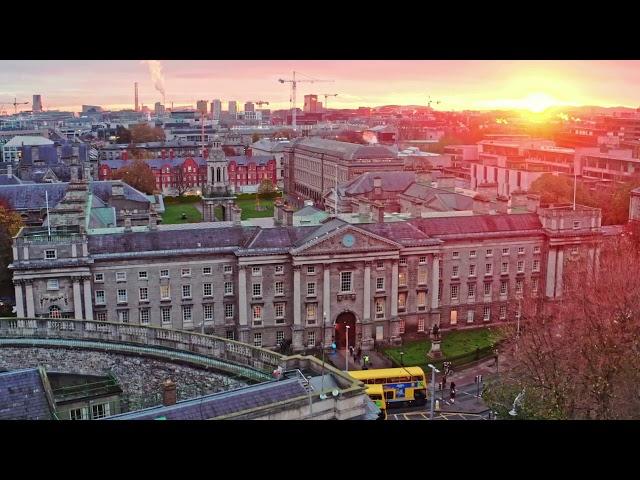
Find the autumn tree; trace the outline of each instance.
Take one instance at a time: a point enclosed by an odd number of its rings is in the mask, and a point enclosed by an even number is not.
[[[127,144],[131,143],[131,131],[120,125],[118,125],[116,129],[116,142],[120,144]]]
[[[541,203],[563,203],[573,201],[573,185],[567,177],[554,175],[546,173],[533,182],[530,188],[530,192],[541,195]]]
[[[163,129],[159,127],[152,127],[147,124],[138,124],[130,126],[131,134],[131,143],[140,143],[160,141],[165,141],[165,134]]]
[[[148,164],[141,160],[136,160],[128,163],[116,171],[113,176],[114,179],[119,179],[146,194],[153,194],[156,189],[156,183],[155,176]]]
[[[173,177],[175,185],[173,189],[177,192],[178,196],[184,195],[191,187],[188,182],[187,177],[183,169],[183,166],[179,166],[173,169],[174,176]]]
[[[489,386],[484,397],[492,409],[505,416],[518,392],[525,391],[524,400],[518,414],[519,418],[542,419],[631,419],[640,416],[640,397],[637,391],[640,379],[640,249],[629,237],[621,237],[602,247],[599,255],[580,254],[565,262],[562,300],[544,309],[539,302],[529,301],[524,309],[520,324],[520,335],[512,325],[509,344],[505,348],[513,354],[509,371],[501,373],[500,379]]]
[[[273,182],[269,179],[264,178],[260,183],[258,189],[258,194],[265,197],[270,195],[274,193],[275,191],[275,187],[273,183]]]
[[[22,225],[22,220],[19,214],[13,210],[9,204],[4,201],[0,201],[0,291],[9,293],[12,289],[11,281],[12,277],[11,273],[7,267],[12,261],[12,237],[16,235]]]

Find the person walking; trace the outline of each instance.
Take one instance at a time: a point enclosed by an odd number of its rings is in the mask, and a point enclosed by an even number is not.
[[[455,403],[455,399],[456,393],[455,384],[452,380],[450,387],[450,401],[453,405]]]
[[[350,346],[349,347],[349,353],[351,357],[355,360],[355,349],[353,345],[352,345]]]
[[[362,356],[362,352],[361,347],[358,347],[356,355],[356,362],[360,362],[361,356]]]

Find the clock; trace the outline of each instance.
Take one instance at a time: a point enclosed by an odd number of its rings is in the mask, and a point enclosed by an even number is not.
[[[342,243],[344,246],[349,248],[353,246],[354,245],[356,240],[354,236],[350,234],[346,234],[342,239]]]

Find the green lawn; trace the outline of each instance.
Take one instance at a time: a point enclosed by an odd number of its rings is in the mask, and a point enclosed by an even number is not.
[[[238,194],[236,202],[237,206],[242,209],[242,213],[241,217],[243,221],[250,218],[258,218],[273,217],[274,207],[274,198],[259,198],[260,207],[266,208],[264,210],[256,211],[256,194]]]
[[[197,223],[202,221],[202,216],[195,206],[191,203],[173,204],[165,204],[165,211],[162,215],[162,223],[166,224]],[[182,213],[186,213],[186,219],[182,219]]]
[[[484,328],[483,329],[452,331],[443,334],[442,338],[441,349],[445,358],[454,357],[458,357],[468,354],[472,357],[477,348],[481,349],[486,349],[497,342],[500,338],[496,332],[489,329]],[[403,361],[405,365],[422,365],[427,363],[427,354],[431,347],[431,341],[427,340],[408,342],[401,347],[396,347],[388,348],[383,352],[399,364],[401,359],[400,352],[404,352]],[[486,356],[490,352],[483,352]]]

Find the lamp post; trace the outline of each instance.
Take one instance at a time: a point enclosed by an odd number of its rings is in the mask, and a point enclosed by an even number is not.
[[[345,361],[345,371],[348,371],[349,350],[349,332],[350,326],[346,324],[346,342]]]
[[[324,378],[325,356],[325,338],[326,316],[326,312],[323,312],[322,338],[321,342],[322,352],[322,359],[321,382],[321,394],[325,393],[324,392]]]
[[[404,367],[403,358],[404,353],[402,350],[400,353],[399,351],[400,357],[401,362],[400,362],[402,367]]]
[[[441,372],[433,365],[428,363],[428,367],[431,368],[432,372],[431,393],[430,414],[430,420],[433,420],[434,414],[435,389],[435,374]]]

